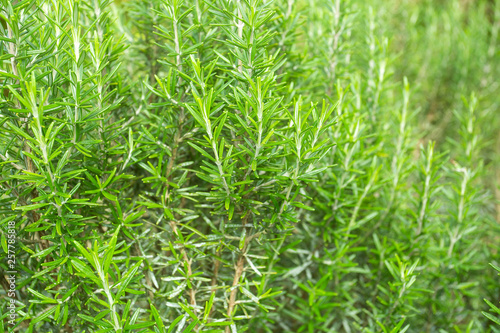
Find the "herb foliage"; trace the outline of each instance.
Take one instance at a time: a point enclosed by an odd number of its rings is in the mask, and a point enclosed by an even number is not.
[[[15,298],[17,318],[12,326],[6,306],[2,306],[0,330],[16,332],[422,332],[495,332],[500,322],[497,251],[500,190],[498,96],[498,34],[500,27],[500,1],[306,0],[127,0],[0,0],[0,222],[2,305]],[[8,266],[13,243],[15,248],[16,297],[9,296]]]

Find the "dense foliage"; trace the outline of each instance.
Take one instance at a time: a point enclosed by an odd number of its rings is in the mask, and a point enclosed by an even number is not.
[[[500,332],[498,239],[500,215],[500,118],[499,55],[500,1],[363,0],[0,0],[0,237],[1,330],[12,332],[367,332]]]

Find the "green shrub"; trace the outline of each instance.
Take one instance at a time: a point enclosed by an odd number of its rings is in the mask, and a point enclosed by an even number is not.
[[[247,1],[158,0],[1,0],[0,65],[0,149],[1,313],[0,330],[18,332],[496,332],[499,281],[489,263],[496,267],[500,192],[498,97],[498,33],[500,26],[500,3],[494,1],[308,0]]]

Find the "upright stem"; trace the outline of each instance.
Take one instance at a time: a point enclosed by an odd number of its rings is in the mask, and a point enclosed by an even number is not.
[[[227,312],[227,316],[232,319],[232,314],[235,307],[237,293],[239,292],[237,287],[244,270],[245,256],[247,251],[248,245],[252,238],[248,236],[245,239],[244,244],[238,257],[238,259],[235,267],[235,271],[232,284],[229,302]],[[250,212],[247,212],[245,216],[242,220],[242,225],[246,230],[246,226],[249,216]],[[230,333],[230,328],[228,325],[225,330],[225,333]]]

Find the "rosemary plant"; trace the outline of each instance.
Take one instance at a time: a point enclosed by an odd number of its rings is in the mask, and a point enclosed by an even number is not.
[[[500,1],[300,0],[0,0],[0,300],[0,330],[7,332],[224,332],[496,332],[500,323],[497,245],[500,207],[498,46]]]

